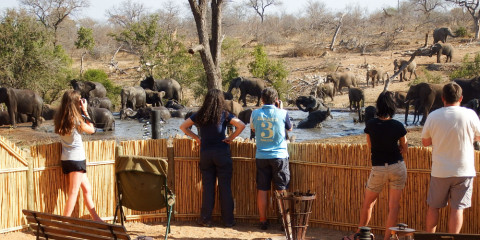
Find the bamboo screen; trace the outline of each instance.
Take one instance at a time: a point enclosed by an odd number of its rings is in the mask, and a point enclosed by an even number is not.
[[[18,148],[4,137],[0,136],[0,233],[21,229],[26,223],[23,218],[21,210],[27,207],[27,176],[28,164],[26,158],[27,154]]]
[[[309,225],[343,230],[354,230],[358,222],[365,186],[370,170],[369,151],[365,145],[336,145],[305,143],[289,143],[291,179],[290,191],[313,191],[318,195],[313,205]],[[193,220],[199,216],[201,205],[201,175],[198,167],[199,159],[199,150],[194,141],[187,139],[174,139],[173,144],[175,168],[175,176],[168,176],[175,179],[176,204],[174,208],[176,221]],[[31,147],[31,153],[33,158],[34,174],[34,210],[60,214],[65,202],[65,178],[61,172],[60,163],[60,143],[44,145]],[[4,189],[0,194],[1,211],[0,226],[3,231],[21,227],[24,223],[21,217],[21,209],[26,208],[26,165],[11,155],[10,150],[16,148],[0,137],[0,158],[0,188]],[[406,160],[408,175],[407,185],[403,192],[400,207],[399,222],[405,222],[412,228],[420,230],[425,229],[426,201],[430,175],[431,159],[431,148],[416,147],[409,150]],[[115,146],[115,141],[84,142],[87,154],[88,176],[92,184],[94,200],[97,210],[102,217],[112,217],[115,205],[114,167],[113,163]],[[258,221],[258,213],[256,204],[255,165],[255,144],[247,142],[233,142],[231,146],[234,167],[232,183],[232,189],[235,202],[235,218],[251,221]],[[162,157],[167,157],[167,139],[145,140],[122,142],[123,154]],[[479,233],[480,219],[480,183],[474,182],[472,207],[464,211],[463,233]],[[388,210],[387,186],[381,193],[374,209],[370,225],[377,233],[383,229]],[[144,213],[127,210],[127,219],[143,221],[164,221],[164,211]],[[80,195],[74,216],[89,218]],[[438,231],[446,231],[448,208],[441,211]],[[479,171],[480,151],[476,151],[475,156],[477,175]],[[275,207],[269,207],[268,217],[272,219],[276,218]],[[214,215],[217,219],[220,214],[217,197]],[[269,206],[275,205],[274,197],[269,194]],[[14,151],[23,154],[19,149]]]
[[[67,181],[65,176],[62,172],[60,159],[61,155],[61,147],[60,143],[52,143],[52,144],[33,146],[31,148],[31,153],[33,158],[34,172],[34,210],[44,212],[56,214],[62,214],[66,200]],[[115,141],[93,141],[89,142],[84,142],[87,162],[87,175],[92,187],[92,196],[97,212],[100,217],[108,217],[113,216],[115,207],[114,203],[115,195],[114,172],[115,146]],[[83,195],[79,193],[76,207],[71,216],[90,219],[89,213],[83,202]]]

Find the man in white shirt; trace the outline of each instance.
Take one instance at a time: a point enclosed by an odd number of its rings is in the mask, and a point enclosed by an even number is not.
[[[428,206],[426,222],[426,232],[435,232],[438,223],[439,213],[439,209],[444,207],[450,204],[450,214],[448,222],[448,233],[459,233],[463,223],[463,210],[471,206],[471,200],[473,185],[473,180],[476,175],[474,163],[474,149],[473,145],[474,141],[480,140],[480,122],[478,117],[474,111],[460,106],[462,99],[462,88],[457,84],[452,82],[447,84],[443,88],[442,100],[445,106],[433,112],[428,117],[422,131],[422,142],[424,146],[432,146],[432,163],[431,178],[427,201]]]

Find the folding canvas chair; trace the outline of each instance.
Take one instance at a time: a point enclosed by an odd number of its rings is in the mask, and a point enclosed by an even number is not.
[[[167,225],[165,239],[168,239],[168,234],[170,231],[170,223],[173,206],[175,202],[175,196],[172,191],[168,188],[167,183],[168,162],[165,159],[152,157],[132,156],[123,156],[121,155],[116,158],[115,169],[116,180],[118,196],[116,209],[113,221],[115,223],[118,211],[120,212],[120,219],[122,226],[124,225],[125,215],[123,207],[139,211],[153,211],[167,208]]]

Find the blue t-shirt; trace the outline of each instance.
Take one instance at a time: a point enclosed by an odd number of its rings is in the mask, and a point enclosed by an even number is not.
[[[264,105],[262,108],[254,110],[252,113],[252,125],[255,130],[256,146],[256,158],[261,159],[286,158],[288,157],[287,144],[285,138],[285,129],[292,129],[292,125],[289,119],[287,111],[276,107],[273,105]]]
[[[221,148],[228,148],[229,144],[222,142],[226,137],[225,132],[227,124],[235,117],[232,113],[225,111],[222,115],[220,120],[220,124],[216,125],[212,125],[204,126],[200,127],[200,135],[201,143],[200,150],[204,149]],[[190,118],[195,124],[195,119],[197,114],[195,112]]]

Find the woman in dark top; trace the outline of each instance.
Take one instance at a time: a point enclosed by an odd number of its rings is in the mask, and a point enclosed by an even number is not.
[[[365,130],[368,146],[371,150],[372,169],[366,187],[364,200],[360,216],[359,227],[368,225],[372,214],[372,210],[381,191],[386,182],[389,184],[389,211],[386,223],[386,230],[384,240],[390,239],[390,232],[389,228],[395,226],[397,220],[399,208],[399,202],[402,191],[405,186],[407,175],[406,168],[402,154],[406,154],[408,149],[406,134],[407,132],[403,124],[396,120],[392,119],[396,110],[393,93],[387,91],[380,94],[376,102],[377,108],[377,118],[372,119],[367,122]]]
[[[201,216],[198,222],[200,225],[209,227],[212,226],[211,221],[212,212],[214,207],[216,178],[218,178],[218,184],[221,206],[221,213],[224,225],[227,227],[231,227],[235,225],[233,213],[234,205],[231,189],[231,182],[233,167],[229,144],[243,131],[246,125],[232,114],[225,110],[225,104],[222,90],[212,89],[208,91],[203,104],[197,113],[188,118],[181,124],[180,129],[187,135],[193,138],[200,146],[200,161],[199,165],[202,175],[202,184],[203,190]],[[236,129],[230,136],[226,137],[225,132],[228,123],[232,124]],[[194,124],[199,127],[200,136],[192,132],[189,128]]]

